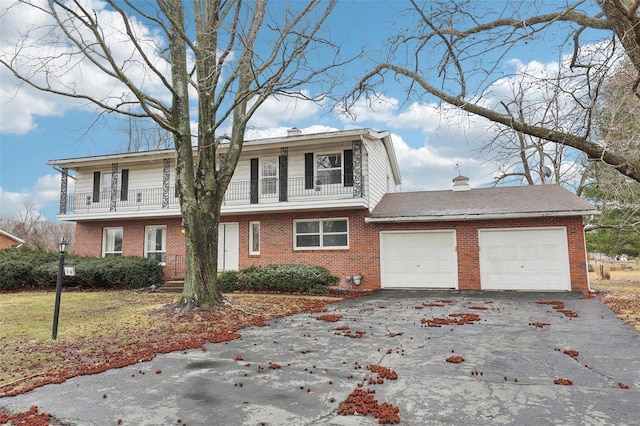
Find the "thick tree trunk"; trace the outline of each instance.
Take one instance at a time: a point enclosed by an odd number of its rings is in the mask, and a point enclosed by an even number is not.
[[[178,304],[186,306],[196,306],[204,308],[220,304],[223,298],[216,285],[217,275],[217,256],[219,215],[211,215],[204,212],[196,206],[187,206],[183,211],[188,210],[188,214],[183,213],[183,222],[185,227],[186,259],[185,284],[184,289]]]

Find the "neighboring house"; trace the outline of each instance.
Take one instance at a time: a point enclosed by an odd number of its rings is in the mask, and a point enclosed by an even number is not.
[[[285,137],[246,141],[241,158],[225,196],[219,230],[219,270],[234,270],[256,265],[287,263],[322,265],[341,278],[341,285],[365,288],[418,288],[553,290],[589,291],[582,215],[598,213],[592,206],[559,186],[551,185],[504,188],[470,189],[466,177],[454,178],[454,191],[395,193],[400,174],[389,133],[362,129],[303,135],[295,128]],[[99,256],[137,255],[156,258],[164,266],[167,279],[183,274],[185,246],[175,185],[175,151],[165,150],[48,161],[62,171],[59,219],[77,222],[75,254]],[[69,172],[74,171],[75,193],[67,194]]]
[[[13,247],[18,247],[22,246],[26,241],[13,235],[1,229],[0,230],[0,249],[5,249]]]

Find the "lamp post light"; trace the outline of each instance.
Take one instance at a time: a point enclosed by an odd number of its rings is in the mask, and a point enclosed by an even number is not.
[[[57,277],[56,294],[54,313],[52,336],[52,340],[56,340],[57,336],[58,322],[59,317],[60,303],[62,288],[64,272],[64,263],[65,253],[68,246],[68,242],[63,237],[58,244],[59,248],[59,264]]]

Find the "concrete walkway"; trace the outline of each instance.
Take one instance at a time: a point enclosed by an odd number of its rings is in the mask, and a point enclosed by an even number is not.
[[[402,425],[477,425],[490,424],[627,425],[640,424],[640,335],[595,299],[588,300],[574,293],[500,293],[421,291],[378,291],[372,295],[331,305],[327,312],[291,316],[273,321],[267,326],[241,330],[242,340],[207,345],[207,351],[197,350],[159,355],[154,360],[92,376],[77,377],[59,385],[49,385],[20,396],[0,399],[0,405],[15,410],[26,410],[33,404],[64,422],[76,425],[141,425],[378,425],[375,416],[345,416],[336,414],[340,405],[354,389],[371,389],[379,403],[386,402],[398,408]],[[448,316],[459,313],[477,314],[481,319],[462,325],[427,326],[431,318],[475,318]],[[377,385],[378,374],[367,369],[373,364],[389,368],[398,375]],[[535,302],[563,300],[565,313],[552,306]],[[327,322],[316,318],[326,314],[340,315],[338,322]],[[555,379],[570,379],[572,386],[553,384]],[[453,355],[465,358],[458,364],[445,361]]]

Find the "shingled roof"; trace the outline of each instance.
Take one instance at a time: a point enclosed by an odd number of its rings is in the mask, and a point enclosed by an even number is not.
[[[386,194],[366,219],[366,222],[393,222],[494,219],[554,216],[574,216],[599,214],[598,210],[591,204],[558,185],[530,185],[526,186],[482,188],[457,191],[446,190],[442,191],[404,192]]]

